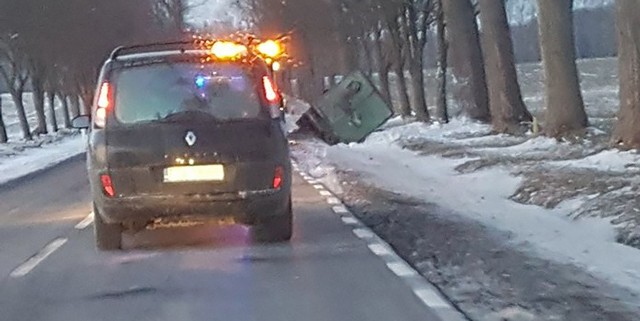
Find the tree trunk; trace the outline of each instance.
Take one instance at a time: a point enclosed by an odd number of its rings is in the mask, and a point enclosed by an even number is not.
[[[50,92],[47,95],[48,103],[50,114],[51,128],[53,132],[57,132],[58,130],[57,118],[56,114],[55,105],[55,94],[54,94]]]
[[[588,120],[584,108],[583,98],[581,94],[577,68],[575,60],[576,56],[573,25],[573,0],[538,0],[540,44],[545,75],[546,97],[545,128],[545,134],[552,137],[565,137],[584,134],[584,130],[588,125]]]
[[[72,128],[72,124],[71,120],[72,118],[70,114],[69,104],[68,97],[67,95],[60,93],[59,92],[58,97],[62,104],[62,111],[64,123],[65,128]],[[76,115],[72,117],[76,117],[78,115]]]
[[[0,143],[7,143],[8,139],[7,132],[3,116],[2,111],[2,99],[0,95]]]
[[[371,76],[373,68],[372,58],[371,53],[367,45],[368,41],[368,35],[364,34],[362,37],[358,38],[358,44],[363,54],[362,68],[364,73],[368,76]]]
[[[397,19],[392,19],[387,21],[391,40],[390,46],[387,48],[390,50],[390,54],[393,60],[392,69],[396,76],[396,81],[397,85],[396,88],[399,99],[396,109],[402,117],[407,117],[411,116],[411,108],[407,88],[406,79],[404,73],[404,69],[406,58],[403,54],[402,46],[407,44],[403,44],[403,28]],[[402,12],[398,12],[400,15]]]
[[[421,59],[412,59],[410,69],[412,94],[412,102],[411,106],[416,115],[416,117],[419,121],[426,122],[430,122],[430,117],[427,105],[425,94],[425,87],[423,69],[423,63]],[[422,54],[422,50],[419,50],[420,54]]]
[[[480,121],[490,121],[490,114],[488,104],[488,97],[482,53],[475,14],[474,7],[469,0],[443,0],[443,7],[453,59],[453,72],[459,87],[456,94],[463,112],[472,119]]]
[[[620,110],[617,123],[614,130],[613,141],[619,147],[625,149],[636,149],[640,148],[640,4],[638,1],[624,0],[618,0],[616,5],[617,7],[617,20],[620,90]]]
[[[436,21],[437,43],[437,76],[436,74],[437,82],[436,113],[435,118],[442,123],[448,123],[449,121],[447,94],[447,80],[448,58],[448,44],[446,38],[446,30],[443,12],[441,7],[444,0],[439,0],[438,15]]]
[[[81,111],[80,104],[80,99],[78,95],[76,94],[70,96],[70,101],[73,112],[75,116],[83,115],[83,112]],[[84,115],[88,115],[90,114],[86,114]]]
[[[16,108],[16,112],[18,117],[22,133],[23,133],[23,139],[29,141],[33,139],[32,135],[26,114],[24,105],[23,100],[23,94],[21,91],[17,92],[13,91],[11,94]]]
[[[410,56],[409,63],[409,70],[411,77],[412,101],[411,106],[418,120],[424,122],[429,122],[430,118],[426,98],[423,65],[424,67],[424,45],[420,42],[420,38],[417,15],[413,6],[408,6],[406,24],[408,38],[407,47]]]
[[[522,133],[522,123],[532,121],[532,116],[528,111],[523,101],[515,67],[512,39],[506,13],[504,0],[479,0],[480,16],[483,28],[482,42],[485,64],[492,124],[494,131],[501,133]]]
[[[401,56],[399,48],[394,48],[393,50],[398,52],[394,55],[396,59],[393,65],[393,70],[396,75],[397,81],[397,90],[399,97],[398,106],[397,108],[400,115],[404,117],[407,117],[411,116],[411,108],[407,90],[406,78],[405,77],[403,65],[404,65],[402,56]]]
[[[37,126],[33,133],[36,135],[47,134],[48,132],[47,128],[44,102],[45,98],[44,90],[42,85],[39,80],[32,79],[33,100],[34,104],[35,112],[37,120]]]
[[[389,104],[391,104],[391,99],[389,81],[389,65],[386,59],[382,56],[381,42],[381,38],[377,30],[374,34],[374,38],[371,42],[373,59],[375,60],[376,65],[376,69],[379,75],[380,87],[380,92],[384,100]]]

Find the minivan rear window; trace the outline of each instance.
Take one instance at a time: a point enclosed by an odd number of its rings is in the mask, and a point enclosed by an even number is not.
[[[261,103],[256,88],[249,71],[239,64],[226,63],[214,64],[197,64],[186,62],[178,63],[159,63],[128,68],[123,69],[115,75],[115,115],[119,122],[126,124],[164,120],[174,115],[186,112],[195,111],[212,117],[199,118],[219,121],[239,120],[256,118],[261,115]]]

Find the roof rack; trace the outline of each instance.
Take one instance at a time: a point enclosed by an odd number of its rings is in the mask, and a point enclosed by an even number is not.
[[[116,48],[110,55],[110,60],[116,60],[120,56],[126,54],[130,54],[143,51],[146,52],[150,51],[171,50],[179,50],[183,52],[190,49],[195,49],[194,42],[193,40],[188,41],[184,40],[182,41],[165,42],[145,44],[129,46],[121,46]]]

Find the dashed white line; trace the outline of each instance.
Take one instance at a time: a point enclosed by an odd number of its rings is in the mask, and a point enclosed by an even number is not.
[[[387,267],[395,274],[400,277],[406,277],[416,275],[416,271],[402,262],[389,262],[388,264],[387,262]]]
[[[441,312],[446,310],[450,313],[458,314],[448,302],[444,300],[440,294],[428,285],[415,285],[415,278],[419,275],[418,272],[401,259],[397,255],[386,243],[378,238],[374,232],[367,228],[354,228],[352,231],[356,237],[366,240],[367,246],[374,255],[381,257],[390,271],[407,282],[418,299],[429,308],[436,309],[436,313],[440,315]],[[341,214],[341,220],[345,225],[349,225],[355,227],[359,225],[360,221],[351,215],[349,210],[342,204],[341,200],[336,197],[330,192],[326,190],[324,186],[315,181],[311,182],[310,180],[305,178],[322,196],[327,196],[327,201],[332,207],[333,212],[337,214]],[[462,315],[455,318],[455,320],[463,320]],[[449,313],[446,318],[450,318]]]
[[[353,232],[357,237],[362,239],[375,237],[374,236],[374,233],[367,229],[357,228],[359,229],[354,229]]]
[[[348,209],[343,205],[340,205],[332,207],[332,210],[337,214],[344,214],[349,213]]]
[[[341,204],[341,202],[338,198],[334,197],[331,197],[327,198],[327,200],[328,204],[337,205],[337,204]]]
[[[82,230],[86,228],[93,223],[94,219],[93,213],[90,213],[90,214],[77,224],[76,224],[74,228],[80,230]]]
[[[413,292],[422,303],[431,308],[436,310],[439,315],[443,311],[453,311],[454,314],[458,314],[448,302],[443,299],[441,295],[427,285],[416,285],[415,277],[419,275],[418,272],[401,259],[397,255],[385,242],[380,240],[373,231],[367,228],[354,228],[352,231],[356,237],[366,240],[367,246],[373,254],[382,258],[386,265],[392,273],[408,282]],[[342,214],[341,220],[345,225],[358,226],[361,222],[351,215],[349,210],[342,204],[341,200],[337,198],[330,192],[325,190],[324,186],[314,181],[311,185],[323,196],[327,196],[327,201],[332,207],[333,212],[337,214]],[[463,320],[462,316],[458,316],[454,320]]]
[[[359,223],[358,220],[352,217],[342,217],[341,220],[342,220],[344,224],[350,225],[354,225]]]
[[[67,238],[58,238],[47,245],[39,252],[34,256],[29,259],[10,273],[10,277],[15,278],[19,278],[24,276],[29,273],[43,261],[49,256],[61,247],[67,242]]]
[[[438,294],[434,291],[430,289],[421,289],[413,291],[415,294],[423,303],[432,308],[451,308],[450,304],[449,304]]]
[[[376,255],[381,256],[389,255],[393,253],[386,247],[381,244],[374,243],[368,245],[369,249]]]

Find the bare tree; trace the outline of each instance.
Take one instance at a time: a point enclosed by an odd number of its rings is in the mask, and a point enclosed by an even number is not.
[[[407,43],[403,39],[402,30],[402,25],[399,20],[401,20],[404,12],[402,7],[398,7],[393,2],[387,2],[383,7],[387,13],[383,16],[389,36],[389,40],[387,46],[383,47],[389,54],[392,60],[391,69],[396,77],[398,101],[397,108],[398,113],[404,117],[411,116],[411,108],[405,74],[405,64],[407,60],[405,56]]]
[[[443,0],[443,6],[453,63],[453,73],[459,87],[457,97],[464,113],[471,118],[480,121],[489,121],[490,115],[488,104],[488,97],[483,59],[474,7],[470,0]]]
[[[617,0],[617,19],[620,85],[620,111],[613,136],[613,142],[621,148],[626,149],[636,149],[640,148],[640,40],[640,2],[633,0]]]
[[[437,72],[436,76],[437,84],[436,109],[436,114],[435,116],[437,120],[443,123],[448,123],[449,121],[447,94],[447,80],[448,58],[448,48],[449,46],[447,40],[445,19],[442,7],[442,2],[447,0],[437,0],[436,17],[437,52]]]
[[[532,118],[523,101],[515,67],[513,48],[509,26],[507,18],[504,0],[479,0],[480,14],[482,25],[482,40],[489,97],[489,103],[493,128],[498,133],[520,133],[522,122],[530,122]]]
[[[377,25],[371,32],[371,37],[370,41],[372,49],[372,54],[376,63],[376,69],[378,73],[379,77],[380,87],[380,91],[383,98],[388,104],[391,104],[391,99],[389,79],[390,62],[388,57],[383,55],[382,49],[383,43],[383,37],[381,25]]]
[[[2,97],[0,94],[0,143],[7,143],[8,139],[7,131],[2,110]]]
[[[20,50],[16,40],[20,37],[19,34],[11,34],[4,37],[0,37],[0,75],[4,80],[8,87],[9,92],[13,99],[23,136],[24,140],[32,140],[32,136],[29,124],[26,115],[23,99],[26,84],[29,77],[26,58]]]
[[[540,43],[545,74],[546,97],[545,130],[546,135],[553,137],[565,137],[583,134],[588,122],[581,93],[576,62],[576,54],[573,27],[573,0],[538,0],[538,8]]]
[[[412,107],[418,120],[426,122],[430,121],[430,117],[426,100],[424,74],[424,52],[427,41],[427,31],[429,26],[432,22],[432,15],[434,7],[434,1],[430,0],[418,0],[406,5],[406,14],[408,38],[409,70],[411,77],[411,86],[413,94],[412,99]]]
[[[57,121],[57,118],[55,106],[55,91],[51,90],[53,91],[47,91],[46,98],[47,96],[47,104],[49,108],[50,116],[49,118],[52,132],[57,132],[59,129]]]
[[[167,26],[176,33],[180,34],[186,29],[185,17],[188,12],[196,4],[191,4],[186,0],[155,0],[155,12],[158,19],[161,23]]]
[[[35,111],[37,121],[37,125],[34,131],[35,136],[48,133],[45,109],[45,87],[47,68],[45,63],[37,58],[29,58],[30,80]]]

